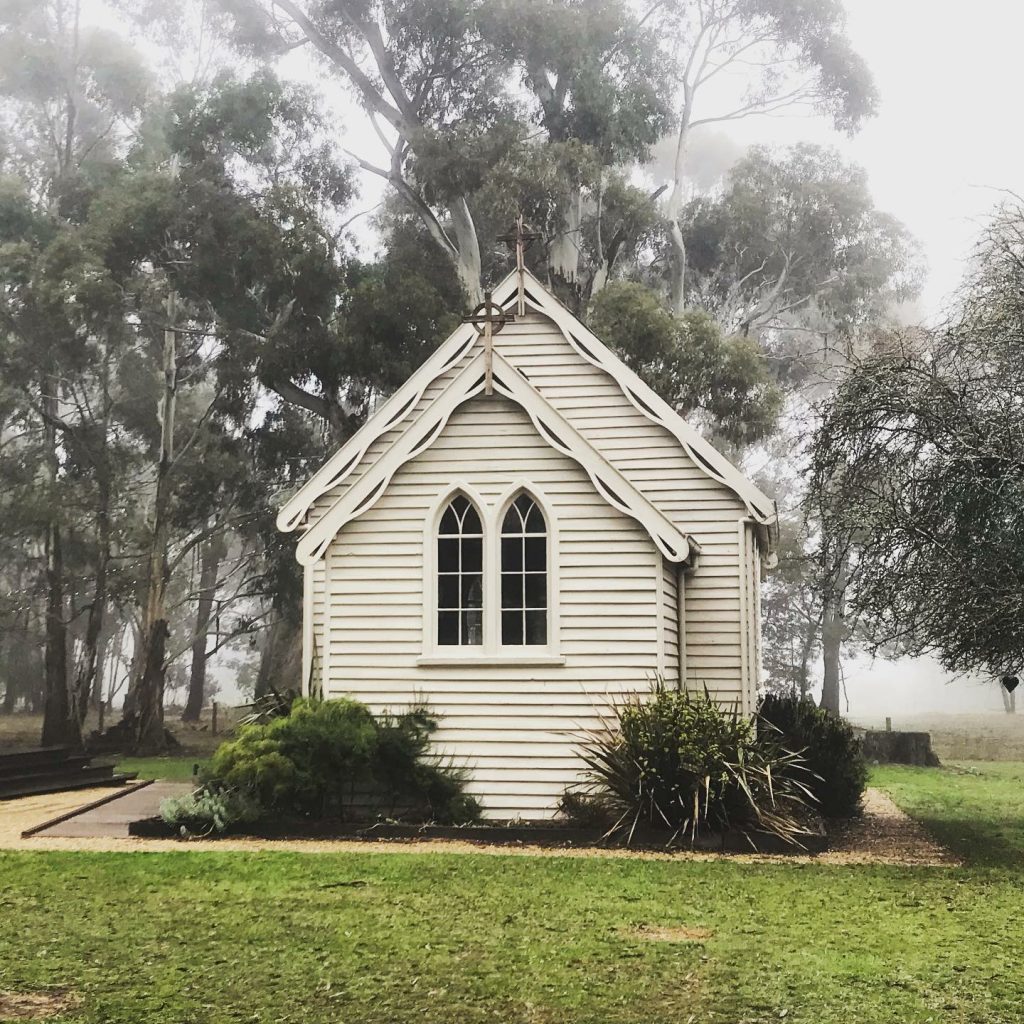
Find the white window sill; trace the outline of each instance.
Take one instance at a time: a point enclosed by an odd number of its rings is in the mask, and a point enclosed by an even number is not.
[[[566,657],[552,654],[522,655],[446,655],[421,656],[417,660],[417,665],[423,667],[520,667],[561,666],[565,664]]]

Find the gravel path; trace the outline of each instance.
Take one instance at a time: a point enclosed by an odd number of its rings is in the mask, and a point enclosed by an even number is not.
[[[269,840],[236,838],[213,841],[146,840],[127,837],[65,837],[42,835],[21,839],[21,831],[110,793],[108,788],[36,796],[0,802],[0,849],[131,852],[189,851],[195,852],[226,851],[258,852],[263,851],[381,853],[472,853],[505,856],[608,857],[614,858],[773,861],[838,864],[888,864],[914,866],[952,866],[959,863],[951,853],[938,845],[882,792],[871,788],[866,792],[864,816],[844,824],[834,835],[832,849],[818,856],[788,855],[733,855],[698,853],[664,853],[645,851],[486,846],[460,841],[366,842],[318,840]]]
[[[951,852],[934,841],[920,825],[903,812],[887,794],[880,790],[871,788],[865,792],[862,817],[837,824],[831,831],[832,848],[814,859],[825,863],[848,864],[870,863],[915,866],[954,866],[961,863]]]

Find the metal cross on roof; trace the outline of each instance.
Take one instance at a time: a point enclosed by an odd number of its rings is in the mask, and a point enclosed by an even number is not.
[[[463,318],[463,322],[472,324],[484,340],[485,360],[485,392],[489,395],[493,393],[493,336],[501,330],[507,323],[515,320],[515,316],[493,301],[490,290],[484,292],[484,301],[477,306],[470,315]]]
[[[525,250],[535,241],[543,237],[540,232],[530,230],[525,223],[523,216],[520,212],[516,219],[514,229],[505,235],[498,236],[497,240],[505,242],[515,253],[518,278],[517,315],[521,316],[525,315]]]

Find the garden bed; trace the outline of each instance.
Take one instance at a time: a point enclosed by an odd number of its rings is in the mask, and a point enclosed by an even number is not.
[[[553,824],[548,821],[452,826],[385,822],[359,823],[328,819],[313,820],[299,818],[235,826],[225,833],[199,837],[190,834],[186,839],[215,841],[220,838],[245,837],[264,839],[299,839],[406,842],[430,840],[467,842],[495,846],[530,846],[572,848],[607,848],[624,846],[623,841],[605,838],[604,829]],[[776,836],[765,833],[744,833],[738,830],[701,835],[692,842],[680,840],[673,844],[672,849],[730,853],[801,854],[823,852],[829,848],[828,834],[819,826],[802,839],[803,848],[788,844]],[[129,835],[140,838],[178,838],[180,833],[157,816],[129,823]],[[633,849],[665,850],[668,836],[662,831],[645,830],[636,832],[630,845]]]

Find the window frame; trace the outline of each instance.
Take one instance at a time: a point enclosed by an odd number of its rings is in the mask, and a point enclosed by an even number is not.
[[[437,495],[424,525],[422,652],[416,663],[422,666],[482,666],[493,665],[552,666],[565,664],[565,658],[560,654],[558,593],[558,546],[557,521],[542,490],[525,480],[517,480],[498,494],[493,501],[485,501],[477,489],[461,479]],[[546,529],[547,641],[545,645],[501,645],[501,525],[510,506],[523,492],[534,501],[544,518]],[[483,645],[438,645],[439,581],[437,543],[441,519],[449,504],[458,494],[464,497],[476,508],[483,530]]]
[[[486,543],[486,525],[478,505],[464,494],[456,492],[442,508],[435,537],[435,604],[434,621],[437,632],[437,645],[440,649],[469,648],[475,651],[482,650],[484,643],[484,610],[486,606],[486,581],[484,559],[484,550]],[[443,541],[455,542],[457,567],[454,572],[441,570],[440,548]],[[442,643],[440,639],[440,618],[446,613],[455,615],[456,643]],[[452,506],[461,499],[467,507],[458,524],[458,531],[454,533],[443,533],[441,528],[450,509],[457,519],[461,518]],[[463,564],[466,541],[477,541],[479,546],[480,568],[467,570]],[[475,611],[479,611],[479,642],[462,641],[463,633],[469,629],[464,617]],[[479,609],[465,603],[464,584],[469,577],[478,577],[479,589]],[[441,603],[442,582],[446,576],[454,580],[456,607]],[[479,525],[479,532],[466,532],[464,520],[471,510]]]

